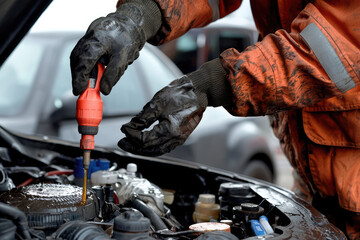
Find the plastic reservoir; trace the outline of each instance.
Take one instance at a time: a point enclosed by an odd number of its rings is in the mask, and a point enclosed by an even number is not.
[[[218,220],[220,212],[220,205],[215,203],[215,195],[211,194],[200,194],[198,200],[195,205],[195,210],[193,214],[193,219],[195,223],[206,222],[213,222]]]

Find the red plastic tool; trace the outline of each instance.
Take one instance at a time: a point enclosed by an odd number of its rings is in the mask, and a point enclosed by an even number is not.
[[[97,75],[96,79],[90,77],[87,89],[80,95],[77,101],[76,113],[76,117],[78,124],[78,129],[80,134],[82,134],[80,145],[81,149],[86,150],[90,150],[94,149],[94,135],[96,135],[98,131],[98,127],[102,119],[103,107],[103,103],[100,96],[100,80],[104,72],[104,68],[102,64],[98,62],[97,69],[98,67]]]
[[[94,135],[96,135],[98,131],[98,127],[102,119],[103,107],[103,103],[100,96],[100,81],[104,71],[104,67],[101,63],[97,63],[97,71],[92,71],[89,81],[87,89],[80,95],[77,101],[76,110],[76,117],[78,124],[78,130],[81,135],[80,148],[84,150],[83,157],[83,165],[84,171],[83,184],[82,203],[85,204],[87,194],[86,190],[87,186],[87,180],[88,170],[90,163],[90,151],[94,149],[95,144],[94,139]]]

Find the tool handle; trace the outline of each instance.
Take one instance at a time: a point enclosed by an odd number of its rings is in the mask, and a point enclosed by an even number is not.
[[[78,131],[82,135],[80,143],[82,149],[90,150],[94,148],[94,135],[96,135],[98,131],[98,127],[102,119],[103,103],[100,96],[100,81],[102,77],[104,70],[104,66],[100,63],[98,63],[94,70],[93,70],[89,79],[88,87],[79,97],[77,101],[76,112],[76,117],[78,124]],[[92,77],[95,75],[96,79]]]
[[[90,74],[90,76],[88,84],[88,88],[92,88],[96,90],[96,91],[100,91],[100,80],[101,80],[105,67],[104,69],[104,65],[99,62],[98,62],[96,67],[93,68]]]

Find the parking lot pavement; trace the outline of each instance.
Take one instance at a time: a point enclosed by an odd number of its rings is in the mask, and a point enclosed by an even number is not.
[[[276,184],[282,187],[289,189],[291,188],[293,184],[293,180],[292,171],[293,169],[289,162],[283,154],[278,154],[277,163],[278,170],[278,174]]]

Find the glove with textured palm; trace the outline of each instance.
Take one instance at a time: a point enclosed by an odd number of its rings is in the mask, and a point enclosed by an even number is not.
[[[141,112],[137,115],[128,123],[122,126],[121,131],[127,136],[120,140],[118,146],[127,151],[136,154],[151,156],[157,156],[169,152],[177,146],[183,144],[191,133],[199,123],[207,106],[225,106],[231,103],[231,94],[230,87],[226,79],[226,73],[221,64],[219,58],[205,64],[198,70],[190,74],[172,82],[167,86],[155,94],[151,101],[146,104]],[[153,128],[147,129],[157,121],[159,122]]]
[[[151,0],[128,0],[119,5],[116,12],[110,14],[105,17],[102,17],[92,22],[84,36],[79,41],[73,50],[70,57],[72,78],[73,91],[74,95],[79,95],[86,89],[91,71],[100,59],[107,66],[100,83],[100,90],[105,95],[109,94],[112,88],[123,74],[129,64],[130,64],[139,56],[139,52],[144,45],[146,41],[155,35],[161,25],[161,13],[156,3]]]

